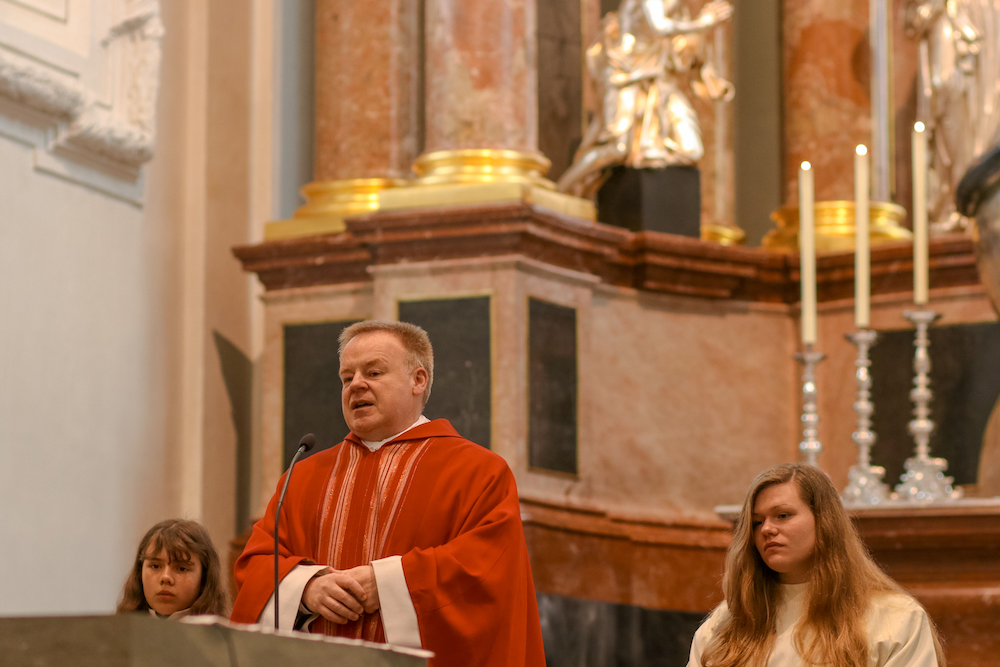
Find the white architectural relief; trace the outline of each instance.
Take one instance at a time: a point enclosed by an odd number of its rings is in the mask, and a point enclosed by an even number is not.
[[[158,4],[150,2],[133,3],[128,4],[132,11],[110,29],[102,44],[107,53],[106,67],[110,84],[111,100],[110,107],[96,103],[90,104],[60,135],[58,143],[61,148],[67,146],[119,163],[126,169],[136,170],[152,157],[155,144],[155,114],[161,56],[161,42],[164,31],[159,15]]]
[[[21,54],[19,50],[0,41],[0,98],[34,114],[37,123],[45,125],[47,141],[35,150],[48,154],[36,156],[35,168],[136,203],[141,199],[140,167],[153,157],[155,146],[156,105],[160,74],[161,46],[164,31],[157,0],[92,0],[90,4],[95,25],[111,25],[96,36],[86,66],[99,68],[100,76],[86,77],[48,63],[44,54]],[[119,187],[107,188],[108,176],[126,182],[124,191]],[[65,159],[76,164],[55,168]],[[86,174],[91,170],[102,172],[91,177]],[[7,105],[0,105],[0,114]]]
[[[68,120],[80,113],[86,104],[87,95],[76,80],[57,71],[32,61],[15,53],[0,48],[0,95],[33,111],[52,116],[56,119]]]

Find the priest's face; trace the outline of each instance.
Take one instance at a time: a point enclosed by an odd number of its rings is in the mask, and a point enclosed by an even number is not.
[[[802,500],[797,486],[792,481],[769,486],[760,491],[754,503],[752,518],[754,533],[754,543],[765,564],[779,575],[781,582],[788,584],[804,583],[809,580],[816,540],[815,518],[809,506]]]
[[[393,333],[378,331],[361,334],[350,340],[343,350],[340,361],[340,377],[343,384],[342,395],[342,407],[346,423],[357,436],[364,440],[379,441],[403,431],[419,418],[423,405],[422,397],[427,385],[427,371],[421,367],[414,369],[408,367],[406,350],[400,339]]]
[[[187,561],[171,560],[165,548],[158,553],[147,553],[142,564],[142,580],[144,596],[149,607],[159,614],[166,616],[190,608],[200,595],[202,572],[202,566],[198,557],[193,555]]]

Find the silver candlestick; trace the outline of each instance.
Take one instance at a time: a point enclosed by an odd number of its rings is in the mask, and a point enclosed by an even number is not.
[[[843,499],[846,503],[865,504],[877,504],[889,498],[888,487],[882,482],[885,471],[883,467],[871,465],[870,452],[876,441],[876,435],[871,429],[871,418],[874,408],[871,398],[871,384],[869,350],[877,341],[877,332],[870,329],[860,329],[854,333],[846,334],[846,338],[857,348],[856,371],[857,401],[853,404],[857,415],[857,430],[851,435],[858,449],[858,461],[849,471],[849,483],[843,493]]]
[[[929,454],[929,441],[936,424],[931,420],[929,404],[932,397],[929,376],[931,365],[928,349],[929,345],[928,328],[942,315],[922,308],[914,311],[904,311],[903,316],[915,325],[914,388],[909,392],[914,405],[914,419],[909,422],[908,429],[915,441],[915,455],[906,460],[904,466],[906,470],[896,488],[899,499],[914,502],[931,502],[961,498],[962,490],[954,490],[952,486],[953,478],[943,475],[949,463],[943,458],[932,458]]]
[[[817,460],[823,447],[817,437],[818,433],[817,388],[815,376],[815,366],[825,358],[825,354],[813,351],[813,344],[805,344],[803,352],[795,354],[795,359],[804,365],[802,380],[803,384],[802,391],[803,413],[801,419],[804,426],[803,431],[803,441],[799,443],[800,459],[805,463],[814,466],[818,465]]]

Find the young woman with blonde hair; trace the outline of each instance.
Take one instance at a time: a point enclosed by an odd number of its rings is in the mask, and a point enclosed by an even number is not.
[[[840,667],[944,667],[944,662],[934,628],[922,607],[879,569],[867,552],[828,476],[813,465],[782,464],[762,472],[752,483],[735,526],[733,540],[727,554],[723,586],[726,599],[696,632],[688,667],[783,667],[805,665]]]

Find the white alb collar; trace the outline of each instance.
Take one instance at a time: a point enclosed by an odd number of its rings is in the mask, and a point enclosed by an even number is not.
[[[422,424],[427,423],[431,420],[422,415],[421,415],[412,425],[400,432],[386,439],[378,441],[374,441],[362,440],[363,445],[372,452],[375,452],[385,444],[398,437],[404,433]]]

